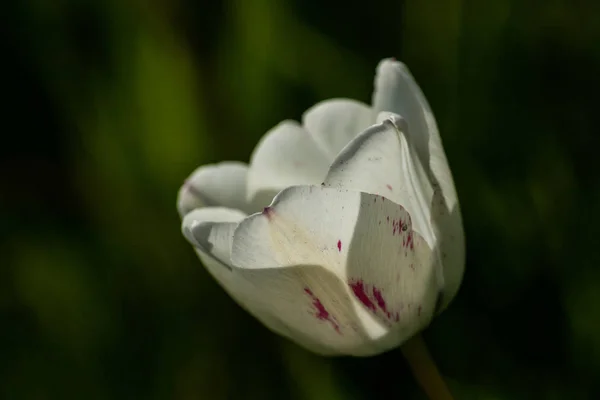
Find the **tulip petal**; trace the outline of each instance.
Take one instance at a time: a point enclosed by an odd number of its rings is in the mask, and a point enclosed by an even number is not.
[[[195,208],[219,206],[236,209],[249,213],[257,210],[253,210],[246,200],[246,181],[248,168],[245,164],[238,162],[223,162],[216,164],[205,165],[196,169],[190,176],[180,190],[178,196],[177,205],[179,213],[183,217]]]
[[[219,269],[231,270],[230,264],[231,242],[233,232],[239,223],[246,215],[238,210],[216,207],[207,207],[193,210],[184,217],[182,223],[182,232],[185,237],[191,244],[202,252],[204,256],[212,258],[212,263],[219,262]]]
[[[408,130],[413,143],[417,150],[423,164],[428,166],[428,151],[429,135],[433,132],[437,133],[437,127],[434,116],[426,99],[418,85],[413,78],[405,64],[393,59],[384,59],[379,64],[376,71],[375,86],[372,103],[375,112],[391,112],[402,116],[408,124]]]
[[[182,231],[187,240],[193,245],[198,256],[210,274],[237,303],[275,332],[281,335],[290,335],[288,328],[279,321],[278,317],[262,311],[263,306],[261,302],[256,300],[254,284],[232,270],[230,258],[232,236],[238,224],[246,215],[236,210],[209,207],[196,209],[185,216],[182,223]]]
[[[465,244],[460,209],[457,203],[451,211],[447,208],[440,186],[435,187],[432,205],[432,225],[438,240],[437,247],[439,251],[439,256],[443,264],[443,274],[444,288],[440,302],[438,311],[441,312],[447,307],[458,291],[461,284],[465,266]]]
[[[354,100],[346,99],[332,99],[318,103],[306,111],[302,118],[303,125],[311,134],[319,146],[330,156],[331,160],[355,137],[361,132],[372,124],[376,116],[373,111],[368,105]]]
[[[416,149],[422,164],[431,180],[436,193],[433,201],[432,224],[438,232],[439,241],[438,246],[444,265],[445,291],[441,309],[445,308],[458,290],[464,270],[465,259],[464,238],[461,215],[456,191],[434,115],[426,98],[406,66],[398,61],[387,59],[381,62],[377,69],[373,106],[376,111],[389,111],[400,114],[407,122],[408,127],[407,134],[408,139]]]
[[[433,194],[433,189],[410,143],[406,140],[404,122],[401,117],[388,113],[382,113],[382,118],[387,118],[383,122],[368,129],[351,142],[338,156],[332,165],[324,182],[328,186],[356,190],[383,196],[398,204],[402,205],[410,214],[414,228],[419,234],[423,236],[432,249],[435,244],[435,237],[430,223],[431,207],[431,201]]]
[[[392,59],[383,59],[377,67],[375,83],[375,89],[373,97],[373,107],[376,112],[391,112],[401,115],[406,121],[408,126],[407,135],[415,148],[424,168],[435,177],[442,190],[448,210],[452,210],[457,203],[457,197],[448,163],[444,152],[435,117],[427,100],[422,91],[405,64]]]
[[[307,184],[313,184],[321,182],[326,173],[329,166],[329,161],[323,152],[318,147],[309,133],[305,130],[295,121],[286,120],[276,126],[265,134],[255,149],[251,157],[247,185],[248,190],[247,197],[253,204],[262,203],[263,207],[269,205],[275,194],[287,187],[294,185]]]
[[[263,213],[253,215],[241,222],[234,234],[231,257],[234,269],[256,285],[256,293],[289,328],[294,333],[292,337],[300,343],[306,338],[319,342],[343,354],[370,355],[395,347],[427,325],[433,315],[438,292],[436,272],[436,257],[422,236],[413,230],[410,216],[402,206],[377,195],[317,186],[290,187],[281,192]]]

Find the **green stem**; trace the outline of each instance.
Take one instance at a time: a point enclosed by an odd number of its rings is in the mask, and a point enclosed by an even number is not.
[[[431,400],[454,400],[446,384],[440,374],[435,364],[430,355],[425,343],[420,335],[416,335],[402,345],[401,349],[416,379],[429,398]]]

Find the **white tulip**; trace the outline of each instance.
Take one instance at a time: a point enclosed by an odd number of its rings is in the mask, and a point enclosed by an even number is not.
[[[423,94],[406,67],[396,60],[386,59],[378,65],[372,107],[353,100],[335,99],[319,103],[304,113],[302,126],[292,121],[284,121],[267,133],[253,152],[249,166],[236,162],[227,162],[198,168],[179,191],[178,208],[183,218],[182,230],[211,274],[236,301],[272,330],[319,354],[367,356],[380,353],[400,345],[428,325],[436,313],[447,306],[459,288],[464,268],[464,240],[457,197],[434,117]]]

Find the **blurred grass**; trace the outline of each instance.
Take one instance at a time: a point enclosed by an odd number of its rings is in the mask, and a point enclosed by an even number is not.
[[[370,102],[374,69],[379,59],[393,55],[408,64],[434,108],[461,199],[467,236],[468,262],[464,285],[455,302],[424,334],[458,399],[590,399],[600,396],[600,285],[598,244],[600,215],[597,94],[600,90],[600,6],[594,1],[424,1],[328,2],[280,0],[189,2],[34,0],[6,4],[7,20],[0,43],[5,59],[2,75],[7,100],[3,125],[0,249],[4,257],[0,270],[0,399],[119,398],[306,399],[423,398],[398,351],[368,359],[321,359],[273,335],[234,304],[209,277],[181,236],[174,201],[179,184],[198,165],[223,159],[247,160],[260,135],[283,118],[300,118],[302,111],[321,99],[344,96]]]

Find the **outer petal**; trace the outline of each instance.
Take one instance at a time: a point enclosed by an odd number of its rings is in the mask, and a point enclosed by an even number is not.
[[[191,174],[179,191],[177,203],[178,211],[182,217],[195,208],[204,207],[221,206],[240,210],[249,213],[253,211],[246,199],[246,181],[248,168],[244,163],[230,161],[217,164],[205,165],[198,168]]]
[[[419,87],[414,80],[407,67],[402,63],[393,59],[384,59],[378,64],[375,81],[375,89],[373,97],[373,107],[376,112],[391,112],[400,115],[407,121],[409,133],[414,145],[417,149],[424,165],[428,165],[428,147],[429,137],[433,130],[437,135],[437,128],[435,119],[427,102]]]
[[[378,65],[375,83],[375,90],[373,98],[373,107],[378,111],[391,111],[401,115],[407,120],[409,139],[415,147],[421,160],[422,164],[430,176],[437,193],[437,198],[432,222],[439,231],[441,240],[439,247],[444,259],[445,273],[447,284],[445,300],[442,305],[444,308],[458,290],[464,269],[465,257],[463,226],[456,191],[434,115],[423,93],[408,69],[403,63],[390,59],[385,59]]]
[[[376,354],[397,346],[428,324],[433,314],[438,293],[435,274],[435,258],[427,244],[417,232],[413,231],[410,216],[401,206],[376,195],[323,187],[304,186],[289,188],[280,193],[269,208],[244,220],[235,231],[232,247],[232,263],[246,279],[255,283],[257,292],[272,315],[278,315],[292,333],[291,338],[308,347],[315,341],[340,354],[365,355]]]
[[[193,211],[186,215],[182,223],[182,233],[195,248],[197,254],[206,268],[213,277],[236,302],[252,314],[264,324],[274,331],[282,335],[289,335],[289,329],[279,321],[278,316],[262,312],[263,307],[260,301],[257,301],[256,291],[261,290],[240,275],[235,273],[230,264],[231,242],[234,232],[239,223],[246,215],[236,210],[221,208],[201,208]]]
[[[325,154],[321,151],[306,130],[294,121],[287,120],[282,122],[266,133],[256,147],[251,157],[247,186],[248,190],[247,197],[253,204],[262,203],[263,207],[268,205],[277,193],[287,187],[300,184],[313,184],[321,182],[326,173],[329,166],[329,161]]]
[[[332,165],[324,182],[328,186],[351,189],[384,196],[405,208],[411,216],[415,230],[421,234],[433,249],[435,243],[435,237],[430,221],[431,212],[430,207],[433,194],[433,190],[430,182],[418,159],[412,146],[406,139],[405,132],[402,127],[406,123],[397,115],[386,113],[381,116],[387,118],[383,122],[368,129],[351,142],[338,156]]]
[[[439,185],[435,185],[432,208],[432,225],[438,238],[437,248],[443,264],[444,287],[440,303],[439,312],[447,307],[458,291],[461,284],[465,266],[465,243],[460,210],[458,202],[452,210],[448,210],[443,194]]]
[[[400,115],[407,121],[409,137],[418,153],[424,167],[434,175],[441,187],[449,210],[453,209],[457,202],[457,197],[434,115],[423,93],[406,66],[402,63],[393,59],[383,59],[378,66],[375,81],[375,89],[373,97],[373,107],[376,112],[392,112]]]
[[[226,279],[230,275],[231,267],[230,265],[231,241],[234,231],[238,224],[245,216],[245,214],[237,210],[213,207],[195,209],[186,215],[183,220],[182,225],[182,232],[186,238],[199,252],[200,257],[211,273],[217,280]]]
[[[372,124],[375,119],[375,115],[372,109],[365,104],[354,100],[346,99],[332,99],[318,103],[305,112],[302,119],[303,125],[313,136],[314,139],[323,150],[333,159],[349,142],[361,132]]]

